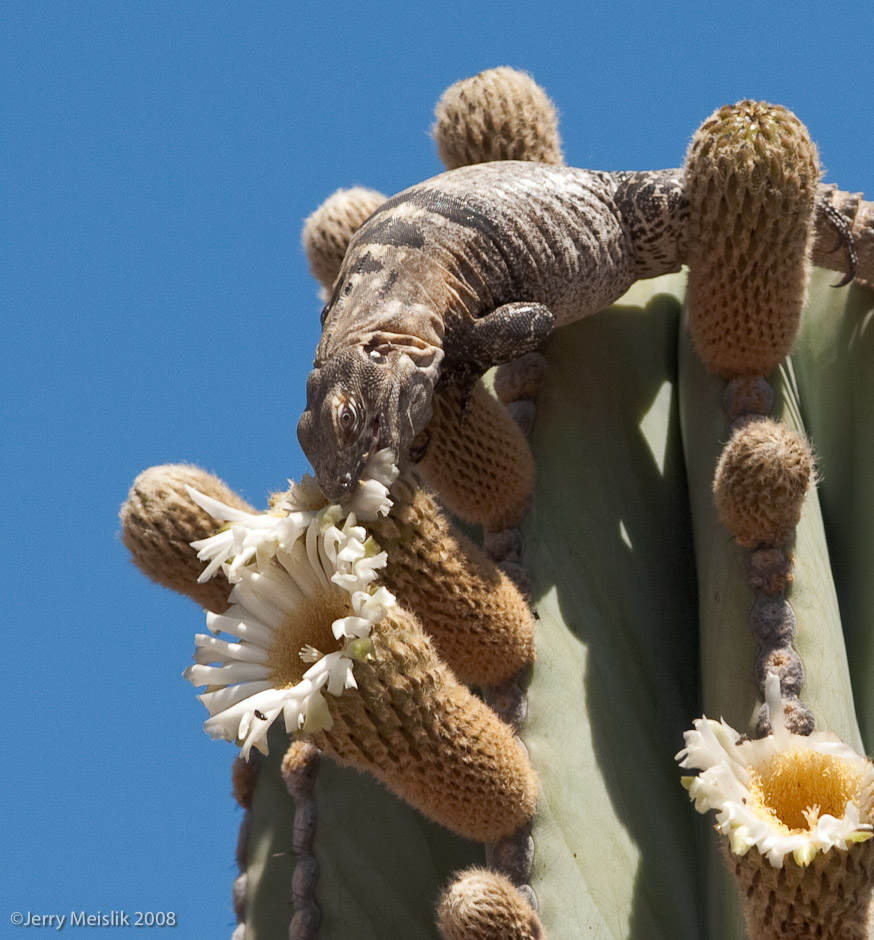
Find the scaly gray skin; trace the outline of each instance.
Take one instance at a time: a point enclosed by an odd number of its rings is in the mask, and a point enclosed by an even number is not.
[[[382,204],[354,235],[322,318],[323,332],[307,384],[307,407],[298,426],[299,441],[327,498],[343,502],[354,492],[370,454],[387,446],[400,460],[407,459],[411,443],[431,418],[431,400],[437,381],[471,383],[487,369],[541,347],[554,328],[610,306],[637,280],[677,271],[683,260],[687,213],[682,170],[612,173],[517,161],[503,161],[453,169],[404,191]]]

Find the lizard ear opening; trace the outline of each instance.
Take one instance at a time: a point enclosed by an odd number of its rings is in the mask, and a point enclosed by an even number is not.
[[[439,367],[443,357],[443,349],[417,337],[392,333],[383,332],[374,335],[364,346],[364,352],[371,361],[382,364],[391,359],[406,357],[419,369],[439,371]]]

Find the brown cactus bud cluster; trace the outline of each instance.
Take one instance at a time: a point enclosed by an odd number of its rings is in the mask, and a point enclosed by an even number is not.
[[[722,523],[742,547],[749,549],[783,546],[789,539],[800,519],[803,502],[814,477],[813,457],[807,439],[776,420],[765,418],[752,419],[737,424],[719,459],[713,486],[715,503]]]
[[[743,573],[756,598],[750,613],[750,629],[759,646],[755,666],[756,682],[763,691],[769,672],[779,676],[784,722],[796,734],[809,735],[814,729],[813,714],[799,698],[804,678],[803,664],[793,647],[797,632],[796,617],[785,595],[794,579],[790,544],[802,512],[804,499],[815,478],[812,450],[804,436],[773,419],[754,414],[737,418],[717,465],[713,487],[714,500],[721,522],[746,552]],[[756,729],[759,736],[771,733],[769,708],[763,704],[756,714]]]
[[[686,177],[689,217],[687,310],[689,330],[695,349],[708,369],[728,380],[722,402],[733,428],[716,467],[712,493],[721,522],[746,552],[743,573],[756,598],[749,624],[759,646],[755,670],[763,698],[769,674],[777,674],[785,724],[795,733],[807,735],[815,729],[812,712],[798,697],[804,677],[803,665],[792,645],[796,635],[795,617],[786,595],[793,580],[791,544],[807,492],[814,481],[813,456],[804,436],[767,417],[775,398],[766,377],[789,352],[799,324],[805,299],[816,226],[820,171],[817,151],[802,123],[786,108],[748,100],[718,109],[696,132],[687,154]],[[770,729],[770,709],[762,706],[757,715],[757,733],[767,735]]]
[[[509,578],[486,555],[460,533],[453,531],[432,494],[406,481],[399,481],[391,490],[395,502],[390,515],[369,525],[389,559],[380,579],[402,603],[418,616],[440,655],[462,682],[479,686],[497,686],[534,661],[534,619],[526,601]]]
[[[766,375],[787,355],[795,337],[807,289],[820,170],[817,151],[804,126],[788,109],[761,102],[745,101],[717,110],[694,135],[686,161],[687,195],[690,207],[688,307],[689,327],[695,348],[708,369],[726,378],[749,375]]]
[[[534,461],[527,440],[504,406],[495,399],[481,382],[477,382],[468,398],[460,386],[448,386],[436,392],[432,401],[433,416],[422,437],[414,446],[423,446],[426,452],[417,465],[417,471],[428,485],[438,492],[445,506],[461,519],[488,529],[501,529],[518,523],[527,510],[534,485]]]
[[[515,527],[527,507],[530,492],[527,465],[533,477],[533,460],[523,443],[533,429],[536,412],[535,396],[545,373],[545,359],[536,353],[500,367],[495,374],[496,393],[507,409],[496,411],[494,401],[483,397],[484,388],[475,388],[471,402],[464,393],[438,399],[437,408],[443,415],[429,430],[451,447],[450,460],[436,460],[434,440],[419,469],[458,516],[484,525],[486,550],[525,595],[530,593],[529,575],[521,563],[521,535]],[[559,164],[563,163],[555,108],[543,91],[526,74],[499,67],[452,86],[438,104],[433,132],[441,159],[448,168],[495,160],[518,159]],[[517,884],[526,881],[530,870],[530,837],[518,831],[493,848],[492,864],[512,874]],[[489,700],[505,721],[518,728],[527,709],[525,694],[513,676],[489,691]],[[500,430],[504,440],[484,439],[477,445],[477,435],[483,430]],[[508,416],[521,432],[522,440],[508,428]],[[462,454],[463,473],[458,474],[458,453]],[[485,503],[479,503],[478,491],[486,496]],[[498,934],[504,921],[496,918]],[[503,863],[511,857],[515,860],[508,867]],[[480,477],[476,488],[468,487]]]
[[[788,354],[801,319],[818,219],[817,201],[820,197],[818,154],[803,124],[788,110],[762,102],[744,101],[717,110],[696,132],[687,155],[686,176],[689,207],[689,279],[687,293],[688,325],[694,347],[708,369],[728,380],[722,402],[733,428],[716,467],[712,496],[722,523],[745,553],[743,574],[755,597],[748,623],[758,645],[754,674],[764,699],[769,676],[777,677],[783,724],[795,734],[810,735],[815,727],[813,713],[800,698],[805,669],[793,646],[798,626],[787,594],[794,579],[791,546],[808,490],[815,481],[813,457],[805,436],[768,417],[775,395],[766,377]],[[770,735],[773,704],[759,707],[755,721],[758,736]]]
[[[230,586],[223,574],[201,585],[197,581],[205,566],[189,543],[213,535],[221,524],[190,500],[185,486],[190,486],[215,499],[248,512],[255,511],[219,478],[197,467],[181,464],[153,466],[138,475],[120,512],[122,528],[121,537],[137,567],[153,581],[189,597],[204,608],[220,613],[227,609]]]
[[[563,161],[556,109],[544,90],[526,73],[507,67],[499,67],[458,82],[448,88],[435,108],[435,122],[432,131],[441,161],[447,169],[491,161],[510,160],[523,160],[561,165]]]
[[[302,233],[302,243],[312,274],[325,290],[330,289],[339,272],[351,238],[361,225],[387,199],[384,195],[374,190],[362,187],[355,187],[347,189],[339,189],[332,194],[305,220]]]
[[[509,727],[455,678],[450,669],[439,659],[416,617],[402,609],[396,609],[373,631],[374,653],[372,660],[355,665],[356,688],[327,699],[334,725],[310,736],[313,743],[339,762],[367,771],[424,814],[462,836],[491,843],[523,826],[533,814],[538,792],[538,780],[525,751]]]
[[[443,940],[546,940],[546,933],[535,911],[529,902],[510,880],[497,872],[482,868],[471,868],[459,874],[441,897],[438,908],[438,926]]]

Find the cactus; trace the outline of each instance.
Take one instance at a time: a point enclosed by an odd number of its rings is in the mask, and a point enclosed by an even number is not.
[[[393,511],[365,523],[387,556],[383,582],[414,613],[387,613],[388,629],[374,640],[383,655],[355,666],[361,701],[352,708],[325,694],[333,724],[291,745],[280,723],[259,736],[270,753],[234,770],[234,791],[245,813],[235,894],[239,939],[441,937],[445,940],[595,936],[618,938],[864,937],[871,848],[864,825],[872,798],[866,760],[857,757],[858,849],[843,896],[860,895],[837,913],[818,896],[826,864],[846,856],[847,846],[778,869],[754,849],[725,862],[710,823],[692,813],[674,758],[687,732],[686,767],[698,742],[687,730],[701,713],[761,738],[754,746],[831,731],[856,753],[874,737],[873,649],[866,527],[872,388],[867,330],[874,297],[863,285],[834,291],[824,270],[809,275],[809,260],[871,279],[867,204],[834,190],[826,194],[837,215],[817,210],[818,158],[802,124],[785,110],[744,102],[705,121],[690,150],[691,273],[638,282],[613,308],[562,330],[561,342],[499,371],[465,403],[447,395],[436,402],[429,452],[419,472],[467,524],[484,524],[483,554],[453,529],[430,495],[405,478],[392,485]],[[437,146],[451,166],[484,158],[562,160],[553,107],[527,76],[502,68],[451,88],[438,105]],[[205,561],[184,544],[213,536],[221,525],[186,499],[186,484],[246,515],[252,511],[214,479],[191,468],[155,468],[138,478],[123,512],[125,542],[148,575],[179,590],[181,575],[197,603],[226,602],[228,584],[196,583]],[[424,724],[397,695],[409,679],[411,689],[430,688],[418,712],[441,714],[447,694],[485,722],[514,767],[489,782],[476,748],[457,765],[421,770],[408,763],[411,735]],[[308,220],[303,239],[314,274],[328,288],[352,230],[383,197],[360,190],[336,194]],[[485,699],[520,735],[541,785],[535,815],[529,824],[532,778],[505,725],[447,674],[434,650],[466,681],[489,687]],[[375,753],[362,735],[382,709],[398,717],[398,741],[389,741],[377,716],[375,735],[395,757],[362,760],[390,789],[348,767],[356,749]],[[485,781],[479,819],[441,803],[441,788],[466,778]],[[764,129],[749,153],[724,155],[751,120]],[[843,218],[859,254],[834,250],[832,230]],[[301,511],[325,512],[318,498],[293,490]],[[537,613],[533,669],[530,618],[514,580]],[[780,286],[770,293],[738,290],[744,280]],[[789,883],[796,905],[769,904]],[[809,925],[820,915],[833,921],[818,934]],[[514,794],[500,789],[510,777],[522,783]],[[480,454],[485,428],[490,434],[487,459]],[[711,201],[728,178],[729,197]],[[694,797],[706,786],[686,780]]]

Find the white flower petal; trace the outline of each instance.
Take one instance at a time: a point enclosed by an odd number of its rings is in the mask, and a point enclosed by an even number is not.
[[[211,715],[215,715],[258,693],[272,688],[272,683],[268,680],[262,680],[257,682],[250,682],[242,684],[227,686],[200,694],[198,698],[207,709]]]
[[[321,547],[320,528],[318,524],[312,524],[307,531],[306,540],[306,549],[313,572],[318,576],[321,587],[325,588],[329,586],[329,582],[322,562]]]
[[[258,621],[272,630],[279,626],[288,614],[280,606],[273,602],[269,589],[265,590],[264,575],[256,571],[245,570],[240,572],[240,581],[235,585],[234,594],[234,599],[252,613]]]
[[[282,565],[273,565],[260,572],[257,592],[278,611],[280,622],[285,619],[290,612],[296,609],[300,602],[307,596],[289,576],[287,570]],[[277,560],[288,557],[283,551],[276,555]]]
[[[353,611],[357,616],[365,617],[375,623],[383,619],[390,608],[396,604],[396,600],[393,594],[384,587],[380,587],[372,594],[366,591],[354,591],[351,597]]]
[[[212,556],[212,559],[197,578],[198,583],[204,583],[212,578],[221,568],[227,554],[223,551]],[[209,556],[199,552],[197,556],[199,560],[206,560]],[[192,547],[197,548],[196,544],[192,542]]]
[[[333,721],[328,704],[322,694],[318,693],[308,698],[299,718],[297,729],[309,734],[324,730],[330,730],[333,726]]]
[[[190,486],[186,485],[186,490],[190,498],[210,515],[220,521],[235,521],[252,524],[252,520],[258,519],[256,515],[224,504],[214,498],[200,492]]]
[[[198,664],[188,667],[183,674],[193,685],[198,686],[228,685],[237,683],[262,680],[268,677],[268,669],[262,664],[247,662],[229,662],[219,666],[213,666]]]
[[[263,715],[283,705],[288,690],[280,690],[270,687],[250,695],[246,698],[227,707],[210,717],[204,727],[209,733],[213,733],[206,726],[214,729],[219,727],[225,729],[231,740],[245,737],[251,722],[255,717],[255,712],[260,711]]]
[[[323,589],[324,571],[317,572],[312,569],[304,540],[299,540],[290,551],[277,553],[276,560],[289,577],[289,583],[286,589],[292,594],[295,590],[301,600],[306,597]]]
[[[350,616],[335,620],[332,624],[332,631],[336,639],[339,640],[343,638],[352,639],[369,636],[373,626],[372,621],[366,618]]]
[[[327,568],[337,568],[337,555],[343,543],[342,531],[332,524],[325,526],[322,536],[322,540],[323,550],[328,561]]]
[[[371,521],[378,517],[387,515],[393,503],[389,495],[389,487],[396,481],[398,474],[394,452],[389,448],[384,448],[370,456],[364,470],[360,484],[351,501],[350,508],[360,520]]]
[[[264,663],[267,659],[267,651],[256,645],[244,642],[240,643],[229,643],[214,636],[206,634],[196,634],[195,639],[196,646],[195,661],[200,664],[221,663],[236,661],[259,663]]]
[[[223,614],[216,614],[209,611],[206,616],[207,627],[213,634],[224,633],[242,639],[261,646],[267,649],[273,637],[273,631],[268,627],[246,612],[245,608],[238,604],[234,604]]]
[[[327,685],[327,690],[331,695],[338,696],[346,689],[351,688],[357,688],[357,684],[353,672],[353,661],[345,657],[339,657],[332,667]]]

